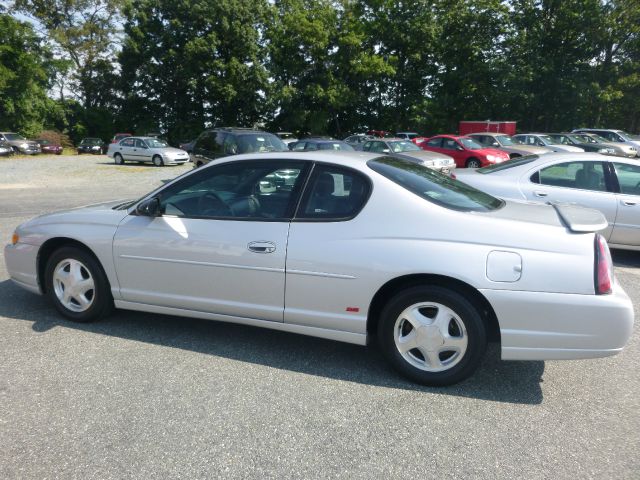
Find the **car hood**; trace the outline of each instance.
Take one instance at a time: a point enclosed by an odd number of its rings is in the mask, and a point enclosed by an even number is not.
[[[526,152],[532,154],[542,154],[550,152],[551,150],[547,148],[527,145],[510,145],[503,147],[505,151]]]
[[[20,225],[25,228],[52,224],[67,223],[83,223],[88,225],[97,223],[102,224],[106,223],[116,225],[128,214],[127,209],[118,209],[119,206],[127,205],[130,201],[122,199],[120,200],[94,204],[42,215],[34,218]]]
[[[468,149],[468,151],[472,152],[476,152],[480,154],[485,156],[488,155],[492,155],[500,157],[505,157],[505,155],[508,157],[504,151],[492,148],[482,148],[480,149]]]
[[[173,147],[166,147],[168,148],[155,149],[160,153],[172,155],[181,154],[186,154],[187,152],[181,149]]]
[[[416,151],[398,152],[393,155],[400,156],[404,156],[427,161],[448,161],[446,162],[440,162],[443,163],[449,163],[449,161],[453,162],[453,158],[447,155],[440,153],[431,151],[424,150]]]
[[[569,152],[584,152],[584,149],[583,149],[579,147],[567,145],[561,144],[563,145],[552,145],[548,146],[551,148],[555,148],[561,150],[563,150]]]

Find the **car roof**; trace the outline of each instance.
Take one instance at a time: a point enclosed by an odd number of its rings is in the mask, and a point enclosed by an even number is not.
[[[581,153],[578,157],[576,153],[566,152],[554,152],[541,155],[531,162],[515,166],[501,170],[497,170],[489,175],[499,174],[504,175],[509,175],[509,172],[513,172],[521,170],[527,170],[535,167],[541,164],[553,163],[565,161],[575,162],[582,161],[596,162],[611,161],[614,160],[608,160],[598,153],[592,152],[587,152]],[[622,161],[626,163],[635,164],[633,160],[620,157],[615,157],[615,162]],[[524,159],[527,157],[519,157]]]
[[[311,138],[308,138],[304,139],[298,139],[296,143],[306,142],[317,143],[337,143],[335,142],[346,143],[342,140],[338,139],[327,139]]]
[[[475,132],[465,135],[466,136],[482,135],[491,136],[510,136],[509,134],[501,132]]]
[[[353,151],[318,151],[304,152],[288,151],[286,152],[271,152],[233,155],[211,162],[200,168],[207,168],[229,162],[254,160],[255,161],[261,161],[269,159],[280,160],[300,160],[322,162],[330,163],[356,169],[362,171],[370,171],[366,166],[366,162],[372,159],[381,157],[385,158],[389,155],[381,155],[380,153]]]

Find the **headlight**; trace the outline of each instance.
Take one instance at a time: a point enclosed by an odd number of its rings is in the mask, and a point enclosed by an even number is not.
[[[23,143],[18,146],[21,148],[26,149],[28,148],[28,144],[27,143]]]
[[[487,155],[487,160],[491,162],[499,162],[503,160],[501,157],[493,155],[489,154],[491,155]]]

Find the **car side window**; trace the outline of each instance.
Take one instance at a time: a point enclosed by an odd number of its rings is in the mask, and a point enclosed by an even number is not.
[[[363,147],[363,151],[370,151],[372,143],[371,141],[368,141],[364,143]]]
[[[200,135],[196,142],[197,149],[207,151],[211,151],[215,150],[215,137],[216,133],[208,131]]]
[[[442,143],[442,138],[432,138],[434,139],[430,139],[427,143],[427,146],[435,147],[440,148]]]
[[[142,140],[138,139],[136,139],[135,142],[135,147],[138,148],[143,148],[143,149],[147,148],[147,145]]]
[[[304,151],[306,142],[295,142],[292,147],[291,150],[294,151]]]
[[[135,143],[135,139],[131,138],[129,138],[122,140],[120,143],[121,146],[126,147],[134,147]]]
[[[238,153],[238,145],[236,137],[232,135],[226,135],[223,142],[223,150],[226,155],[234,155]]]
[[[305,147],[305,151],[313,151],[318,150],[318,144],[314,142],[307,142]]]
[[[375,142],[371,142],[370,152],[380,153],[384,153],[384,150],[388,149],[387,145],[383,142],[377,141],[373,141]]]
[[[589,162],[577,161],[557,164],[541,169],[532,180],[544,185],[595,191],[607,191],[603,164],[600,162]]]
[[[336,220],[353,218],[362,208],[368,199],[371,188],[369,180],[362,174],[353,170],[333,165],[318,165],[314,170],[305,192],[304,197],[296,215],[296,219],[319,220]]]
[[[613,164],[620,188],[620,193],[631,195],[640,195],[640,165],[630,165],[630,164],[614,162]]]
[[[297,199],[307,161],[282,161],[255,161],[232,162],[209,168],[189,176],[160,192],[160,211],[162,215],[190,218],[210,218],[236,220],[289,220]]]
[[[442,148],[443,148],[451,150],[456,150],[458,145],[456,141],[453,139],[444,138],[446,139],[443,139],[443,143]]]

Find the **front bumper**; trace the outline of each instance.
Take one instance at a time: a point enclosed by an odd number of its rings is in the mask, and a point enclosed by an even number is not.
[[[164,157],[164,163],[169,165],[173,164],[177,165],[186,163],[190,160],[188,155],[185,157]]]
[[[555,360],[593,358],[604,357],[617,354],[624,348],[632,333],[634,319],[633,304],[620,285],[616,283],[613,293],[608,295],[588,295],[498,290],[480,290],[494,308],[500,327],[502,356],[503,360]]]
[[[4,253],[6,268],[11,280],[20,286],[36,294],[42,294],[38,281],[37,268],[37,258],[39,247],[32,245],[21,243],[14,244],[16,245],[9,244],[5,246]]]

